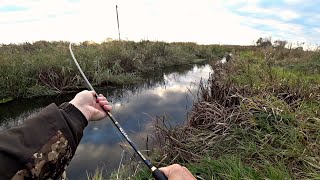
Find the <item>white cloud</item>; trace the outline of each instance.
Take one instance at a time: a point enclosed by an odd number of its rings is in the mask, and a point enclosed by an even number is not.
[[[68,2],[63,0],[53,1],[43,1],[34,1],[33,4],[27,1],[24,5],[30,7],[30,10],[14,13],[5,13],[0,14],[0,21],[2,28],[0,29],[0,33],[5,36],[0,41],[9,42],[17,42],[43,40],[66,40],[73,41],[96,40],[100,40],[107,37],[108,32],[110,32],[110,24],[114,25],[116,24],[112,18],[116,16],[111,12],[111,3],[106,3],[100,0],[99,2],[91,3],[88,1],[81,1],[77,3]],[[27,22],[31,19],[36,19],[35,21]],[[51,18],[49,18],[50,15],[55,15]],[[69,14],[65,12],[75,12]]]
[[[232,6],[241,6],[245,4],[251,4],[256,5],[260,2],[262,1],[260,0],[236,0],[236,1],[234,0],[232,1],[227,1],[223,2],[227,4],[225,5]]]
[[[252,44],[252,42],[261,36],[279,34],[289,32],[297,33],[302,31],[299,25],[285,23],[285,21],[296,19],[302,15],[289,9],[266,9],[258,6],[259,0],[242,0],[238,1],[208,0],[199,1],[185,0],[186,1],[178,0],[174,1],[166,0],[151,1],[147,0],[134,1],[128,0],[118,0],[121,36],[124,39],[133,40],[138,41],[142,39],[171,41],[191,41],[203,44],[215,44],[219,43],[228,44]],[[0,5],[17,5],[29,7],[28,11],[0,13],[0,33],[2,37],[0,43],[18,42],[42,40],[58,40],[79,41],[92,40],[100,42],[109,37],[114,39],[118,38],[115,8],[115,1],[97,0],[93,2],[88,0],[81,0],[73,2],[62,0],[51,1],[47,0],[30,1],[22,0],[4,0]],[[257,19],[238,15],[230,10],[230,6],[242,6],[241,11],[252,13],[259,13],[268,17],[271,15],[281,18],[279,20]],[[257,24],[273,27],[279,31],[275,32],[264,31],[260,28],[253,27]]]
[[[290,5],[292,5],[300,3],[305,2],[305,0],[284,0],[284,2]]]
[[[313,28],[313,31],[320,33],[320,28]]]
[[[239,8],[238,10],[244,13],[250,13],[258,15],[267,17],[274,16],[286,21],[296,19],[300,17],[301,15],[298,14],[298,13],[288,9],[278,8],[266,8],[260,7],[254,4],[248,4]]]
[[[307,42],[307,41],[306,37],[309,35],[305,35],[304,28],[302,25],[295,24],[289,23],[285,23],[282,21],[270,19],[249,18],[248,18],[247,17],[246,22],[250,27],[250,25],[254,25],[258,27],[261,26],[266,26],[270,28],[270,30],[263,33],[265,34],[263,37],[269,36],[273,38],[274,39],[281,39],[291,41],[293,42],[298,41],[303,42]]]
[[[289,23],[285,23],[281,21],[277,20],[269,19],[249,18],[247,18],[247,23],[249,24],[262,25],[266,25],[275,29],[277,33],[278,32],[281,31],[286,33],[291,32],[299,33],[303,32],[303,28],[301,25]]]
[[[277,13],[281,19],[286,20],[291,20],[299,18],[300,16],[299,14],[293,11],[289,10],[283,10],[279,9],[277,10],[281,12],[277,12]]]
[[[193,1],[136,1],[124,0],[118,2],[119,8],[120,28],[122,38],[132,40],[138,41],[142,39],[172,41],[192,41],[200,43],[250,44],[252,40],[257,38],[259,31],[243,26],[239,23],[238,17],[229,12],[223,5],[222,1],[210,1],[208,0],[199,2]],[[83,0],[76,2],[69,2],[62,0],[54,1],[43,0],[39,1],[5,1],[9,4],[19,4],[31,8],[27,11],[12,13],[0,13],[0,22],[2,27],[0,31],[2,43],[43,40],[58,40],[81,41],[88,40],[101,41],[109,37],[117,39],[117,30],[115,8],[115,2],[100,0],[94,2]],[[66,12],[75,12],[68,15],[64,14]],[[56,15],[49,19],[50,15]]]

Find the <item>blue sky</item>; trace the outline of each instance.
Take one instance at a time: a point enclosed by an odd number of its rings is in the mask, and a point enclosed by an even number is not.
[[[108,38],[117,39],[117,29],[115,9],[116,2],[119,7],[120,28],[122,39],[139,41],[140,40],[183,41],[190,41],[202,44],[252,44],[260,37],[270,37],[274,40],[283,39],[293,42],[304,42],[310,44],[320,44],[320,14],[318,8],[320,0],[194,0],[101,0],[1,0],[0,11],[0,43],[18,43],[27,41],[31,42],[39,40],[57,40],[80,41],[91,40],[100,42]]]

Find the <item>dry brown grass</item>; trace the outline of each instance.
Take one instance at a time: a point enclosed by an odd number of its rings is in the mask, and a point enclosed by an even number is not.
[[[235,81],[233,76],[242,71],[238,69],[243,62],[236,62],[222,68],[218,67],[207,82],[200,84],[197,100],[194,104],[186,124],[180,127],[170,128],[169,123],[165,118],[157,118],[156,129],[156,140],[158,144],[155,156],[159,163],[163,165],[174,163],[190,164],[201,163],[204,158],[208,157],[214,160],[223,157],[235,156],[240,158],[241,162],[254,170],[259,178],[268,178],[273,177],[267,169],[271,167],[282,167],[284,174],[280,177],[287,178],[315,178],[320,172],[320,112],[304,111],[311,106],[320,109],[320,104],[312,104],[319,100],[320,94],[317,84],[310,84],[306,87],[287,83],[278,83],[278,77],[273,74],[273,81],[268,75],[268,70],[264,71],[267,85],[256,86],[239,84]],[[212,170],[213,177],[225,177],[218,175]],[[271,174],[275,172],[271,169]]]

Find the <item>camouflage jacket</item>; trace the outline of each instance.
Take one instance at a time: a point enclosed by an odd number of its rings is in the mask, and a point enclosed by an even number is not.
[[[54,104],[51,104],[35,115],[27,119],[21,126],[4,131],[0,133],[0,179],[12,179],[16,180],[25,179],[58,179],[62,174],[71,160],[82,137],[84,128],[88,125],[87,121],[83,114],[75,107],[71,104],[65,103],[58,107]]]

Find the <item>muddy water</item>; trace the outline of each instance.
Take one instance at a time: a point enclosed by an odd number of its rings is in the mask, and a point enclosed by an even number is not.
[[[191,108],[193,99],[191,94],[196,92],[197,86],[201,78],[207,79],[211,70],[210,65],[195,65],[191,66],[167,69],[163,72],[154,73],[149,75],[147,83],[143,83],[132,86],[116,87],[106,88],[108,89],[96,88],[97,91],[107,96],[112,103],[113,107],[112,112],[132,140],[137,144],[140,149],[146,149],[146,139],[148,134],[152,134],[152,130],[153,122],[151,117],[159,115],[166,115],[170,120],[172,125],[182,123],[186,120],[187,110]],[[84,135],[73,159],[67,170],[67,176],[71,179],[86,179],[87,174],[92,174],[97,167],[103,167],[106,175],[119,167],[119,164],[123,150],[119,144],[124,144],[117,131],[108,118],[98,122],[91,122],[85,130]],[[59,104],[65,101],[69,101],[75,94],[64,95],[64,96],[40,98],[31,99],[27,100],[23,99],[0,105],[0,130],[16,126],[22,123],[24,119],[52,102]],[[129,158],[131,152],[127,149],[125,152]]]

